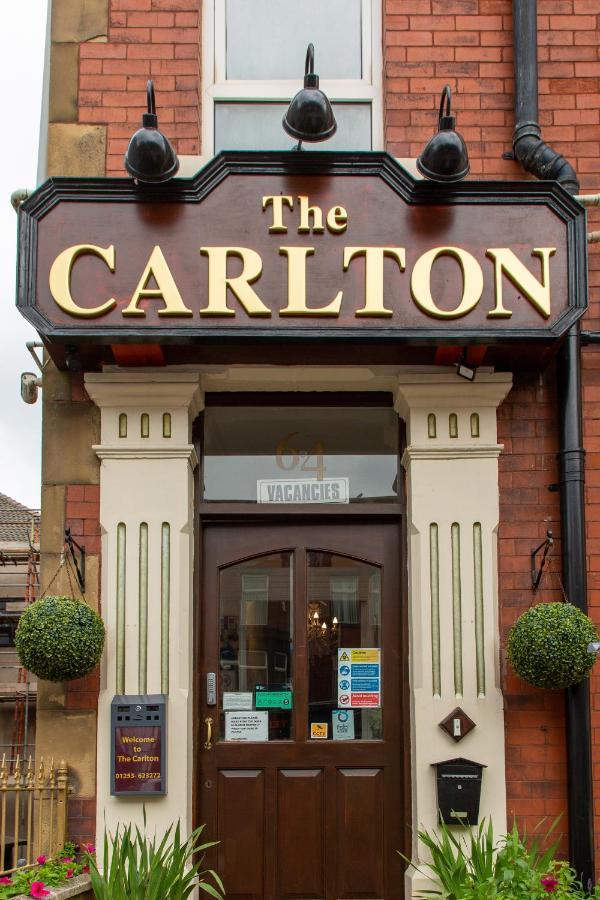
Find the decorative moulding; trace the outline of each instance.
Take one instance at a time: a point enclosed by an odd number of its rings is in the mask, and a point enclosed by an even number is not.
[[[496,444],[484,445],[478,444],[474,442],[460,446],[447,444],[428,447],[411,445],[406,448],[402,457],[401,464],[405,467],[411,461],[416,459],[423,460],[444,459],[442,460],[457,459],[497,458],[504,448],[504,444]]]

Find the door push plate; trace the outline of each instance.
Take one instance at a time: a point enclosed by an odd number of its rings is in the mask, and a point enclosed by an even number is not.
[[[206,702],[208,706],[216,706],[216,675],[213,671],[206,674]]]

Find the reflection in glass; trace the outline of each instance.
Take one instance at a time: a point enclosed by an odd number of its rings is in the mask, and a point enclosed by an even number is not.
[[[307,630],[309,669],[309,711],[308,738],[315,735],[314,724],[327,724],[327,740],[382,740],[382,708],[364,708],[354,707],[340,710],[338,700],[338,648],[371,648],[375,650],[381,647],[381,573],[378,567],[342,556],[322,551],[309,551],[308,556],[307,603]],[[379,669],[379,686],[381,689],[381,669]]]
[[[279,502],[273,485],[323,486],[329,483],[343,481],[349,502],[397,501],[401,482],[398,476],[398,417],[391,407],[352,407],[216,406],[206,408],[204,424],[204,500],[257,502],[259,481],[267,481],[273,490],[274,502]],[[321,502],[328,502],[323,491]]]
[[[229,101],[222,100],[215,103],[214,119],[215,143],[215,153],[226,149],[249,150],[289,150],[295,145],[293,139],[283,131],[281,121],[290,103],[269,102]],[[372,150],[372,111],[370,102],[333,102],[332,107],[338,126],[337,132],[327,143],[326,150]],[[321,143],[307,144],[302,147],[307,151],[324,149]]]
[[[252,80],[272,80],[291,79],[296,83],[302,76],[307,44],[313,42],[317,50],[317,71],[322,79],[360,79],[362,74],[361,55],[362,31],[360,0],[305,0],[301,3],[293,0],[226,0],[226,59],[227,79]]]
[[[268,740],[290,740],[291,734],[293,700],[292,685],[292,558],[289,551],[262,556],[222,569],[220,575],[219,621],[220,634],[219,685],[222,716],[221,737],[225,736],[227,715],[236,711],[260,711],[263,719],[268,717]]]

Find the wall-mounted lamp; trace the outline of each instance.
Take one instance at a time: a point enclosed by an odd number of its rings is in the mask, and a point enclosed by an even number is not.
[[[176,175],[179,168],[179,161],[175,152],[169,141],[158,129],[153,81],[148,79],[147,86],[147,112],[142,115],[142,128],[135,132],[131,139],[128,149],[125,155],[124,164],[127,171],[137,182],[148,183],[159,183],[167,181]]]
[[[307,49],[305,65],[304,87],[293,98],[282,122],[284,130],[292,137],[300,141],[295,149],[300,150],[303,141],[312,142],[324,141],[332,137],[338,128],[329,99],[319,88],[319,76],[314,73],[314,45],[310,43]]]
[[[429,179],[439,182],[456,182],[465,178],[469,171],[468,153],[464,140],[460,134],[455,131],[456,118],[451,114],[451,88],[447,84],[443,89],[441,97],[438,122],[438,131],[429,141],[417,161],[417,167],[420,173]]]
[[[39,389],[43,386],[42,378],[31,372],[23,372],[20,379],[21,389],[21,397],[24,403],[33,404],[37,402]],[[41,375],[44,375],[44,365],[43,361],[38,355],[36,350],[43,347],[43,344],[35,341],[27,341],[26,348],[31,355]]]

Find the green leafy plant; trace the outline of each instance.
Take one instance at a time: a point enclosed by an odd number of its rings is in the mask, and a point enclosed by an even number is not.
[[[186,841],[182,841],[179,822],[174,829],[172,824],[158,844],[145,833],[146,821],[144,812],[144,834],[137,827],[134,832],[131,826],[120,828],[110,837],[105,833],[104,840],[102,873],[99,869],[93,856],[89,857],[90,876],[95,897],[99,900],[185,900],[197,886],[210,896],[221,899],[224,895],[224,889],[218,874],[210,869],[202,870],[203,853],[216,842],[201,843],[200,839],[204,826],[197,828]],[[190,865],[193,858],[197,861]]]
[[[508,658],[515,672],[526,681],[537,687],[545,689],[562,689],[578,683],[586,677],[595,661],[596,655],[588,652],[588,643],[599,640],[597,628],[588,616],[570,603],[556,602],[538,604],[521,615],[510,631],[508,641]]]
[[[556,859],[558,840],[542,850],[539,839],[528,840],[527,834],[520,835],[515,823],[509,833],[495,841],[492,824],[484,822],[464,836],[457,836],[447,825],[441,825],[437,834],[424,831],[419,831],[419,838],[431,855],[431,863],[416,868],[439,885],[439,889],[423,890],[415,896],[421,898],[442,898],[446,900],[536,900],[552,896],[557,900],[582,900],[589,895],[583,891],[568,863]],[[551,836],[557,824],[557,819],[549,830],[547,838]],[[596,888],[593,897],[600,898],[600,888]]]
[[[22,665],[42,679],[58,682],[80,678],[90,673],[100,660],[105,640],[105,629],[101,617],[83,601],[66,597],[44,597],[29,605],[21,617],[15,636],[15,646]]]
[[[50,888],[54,889],[68,883],[83,872],[86,866],[67,855],[72,845],[65,845],[55,859],[46,861],[42,855],[38,860],[44,860],[36,866],[20,869],[0,877],[0,900],[8,900],[23,894],[32,897],[43,898],[49,896]]]

